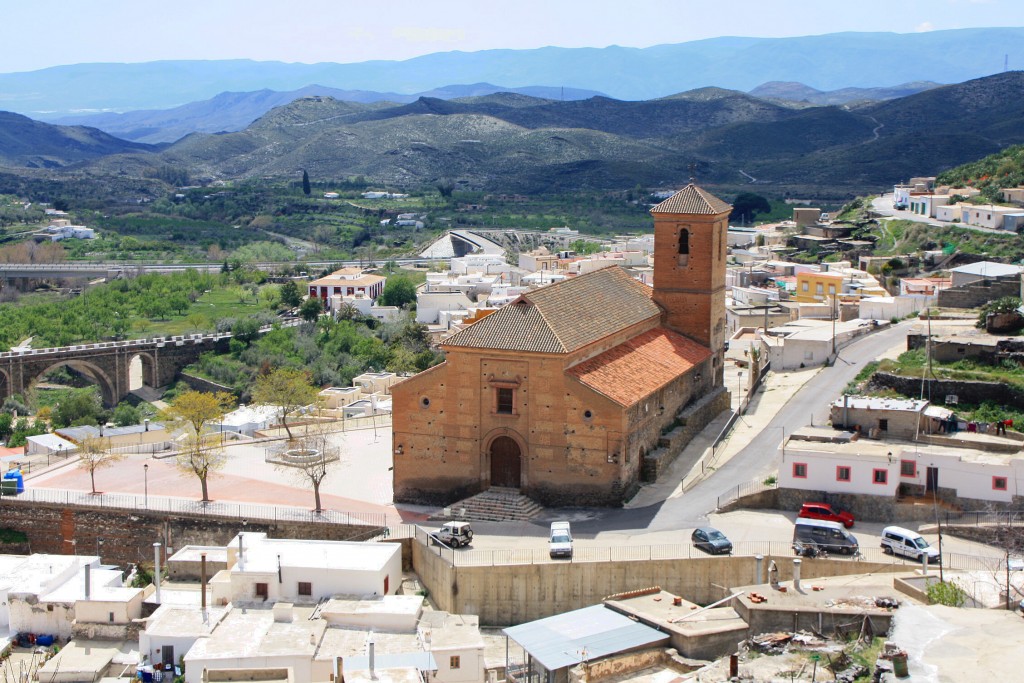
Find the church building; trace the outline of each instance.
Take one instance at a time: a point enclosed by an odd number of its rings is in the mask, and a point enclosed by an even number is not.
[[[723,382],[727,221],[731,206],[692,183],[652,209],[655,232],[653,289],[639,282],[617,265],[528,292],[440,343],[447,361],[393,386],[394,495],[397,502],[447,504],[492,487],[512,487],[548,506],[615,506],[632,497],[652,468],[644,466],[664,436],[681,425],[692,436],[730,404]]]

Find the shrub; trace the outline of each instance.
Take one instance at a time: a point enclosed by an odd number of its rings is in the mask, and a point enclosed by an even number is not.
[[[961,607],[965,604],[967,595],[965,591],[957,584],[950,581],[934,581],[928,583],[926,589],[926,594],[929,600],[933,604],[940,604],[953,607]]]

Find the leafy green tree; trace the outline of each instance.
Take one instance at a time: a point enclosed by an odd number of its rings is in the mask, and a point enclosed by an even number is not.
[[[300,306],[302,302],[302,293],[296,283],[292,280],[289,280],[281,285],[279,293],[282,304],[289,308],[294,308]]]
[[[304,370],[282,367],[258,377],[252,391],[253,400],[260,405],[274,406],[278,407],[281,424],[285,427],[289,441],[293,438],[287,419],[289,413],[314,403],[317,399],[318,389],[312,385],[309,373]]]
[[[303,193],[307,196],[311,196],[311,186],[309,176],[307,171],[303,169],[302,183],[302,187]]]
[[[324,311],[323,305],[319,299],[315,297],[311,297],[303,301],[299,309],[299,314],[302,319],[308,322],[315,322]]]
[[[388,279],[381,295],[378,299],[378,305],[385,306],[396,306],[400,307],[416,302],[416,288],[412,281],[408,277],[402,276],[393,276]]]
[[[52,422],[55,427],[65,427],[73,425],[98,424],[106,417],[99,394],[91,386],[89,388],[73,390],[59,402],[52,414]]]
[[[4,441],[10,437],[13,432],[14,417],[9,413],[0,413],[0,441]]]
[[[142,413],[137,407],[126,402],[122,402],[116,406],[112,416],[112,421],[115,425],[120,427],[140,424],[144,418]]]
[[[748,192],[743,192],[738,195],[733,202],[733,209],[729,219],[747,222],[751,222],[757,213],[769,213],[771,210],[771,206],[768,200],[763,196]]]
[[[164,418],[173,425],[184,427],[186,431],[184,439],[180,442],[178,455],[174,464],[183,472],[193,474],[200,480],[203,502],[209,502],[208,477],[225,464],[226,458],[219,438],[211,432],[210,425],[221,419],[234,403],[234,397],[224,392],[211,393],[192,391],[187,391],[178,395],[164,413]]]
[[[242,318],[234,323],[231,329],[232,337],[247,346],[258,338],[260,325],[256,319],[252,318]]]

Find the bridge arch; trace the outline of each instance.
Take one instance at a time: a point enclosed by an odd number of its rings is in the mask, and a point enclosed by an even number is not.
[[[156,369],[156,360],[150,352],[140,351],[130,355],[127,360],[127,391],[130,392],[146,386],[155,388],[159,386]]]
[[[96,364],[85,360],[73,359],[57,359],[51,364],[46,365],[43,369],[34,376],[26,390],[32,387],[42,378],[49,373],[61,367],[68,367],[78,372],[97,385],[100,389],[103,405],[108,408],[115,407],[119,399],[114,379],[102,368]]]
[[[13,387],[10,375],[5,369],[0,368],[0,403],[9,396],[13,394]]]

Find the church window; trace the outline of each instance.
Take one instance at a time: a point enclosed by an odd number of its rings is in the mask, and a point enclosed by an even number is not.
[[[688,229],[684,228],[679,230],[678,247],[678,265],[687,265],[690,251],[689,239],[690,237]]]
[[[425,408],[429,407],[430,403],[430,399],[427,397],[422,397],[420,401],[422,407]]]
[[[495,389],[496,395],[496,407],[495,412],[499,414],[514,414],[514,389],[499,387]]]
[[[588,420],[592,418],[594,416],[593,415],[592,411],[588,409],[589,410],[585,410],[583,414],[584,418]]]

